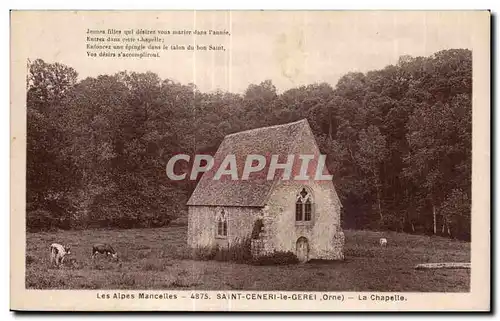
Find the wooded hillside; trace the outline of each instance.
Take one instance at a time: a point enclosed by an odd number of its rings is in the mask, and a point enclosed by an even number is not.
[[[225,135],[243,130],[295,121],[307,117],[323,153],[327,154],[327,164],[332,173],[343,207],[343,223],[346,228],[387,229],[419,233],[441,234],[464,239],[470,238],[472,81],[472,55],[469,50],[453,49],[439,52],[429,57],[401,57],[396,65],[365,73],[347,73],[335,85],[324,83],[298,87],[279,94],[270,80],[250,85],[242,95],[220,91],[208,93],[200,92],[194,84],[181,84],[169,79],[161,79],[154,73],[123,72],[78,80],[78,73],[72,68],[58,63],[50,64],[40,60],[29,62],[27,106],[27,226],[31,231],[53,227],[63,228],[164,226],[173,219],[186,213],[185,204],[196,183],[191,181],[172,182],[165,175],[166,161],[175,154],[214,153]]]

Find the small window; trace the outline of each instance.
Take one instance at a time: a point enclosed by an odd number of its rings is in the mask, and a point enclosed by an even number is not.
[[[303,205],[300,199],[296,201],[296,221],[302,221],[303,209]]]
[[[313,213],[313,202],[312,195],[304,187],[297,195],[296,199],[295,216],[296,222],[311,222]]]
[[[304,210],[305,216],[304,220],[307,221],[311,221],[312,204],[310,200],[311,199],[307,199],[305,204],[304,205]]]
[[[224,210],[220,210],[222,211],[218,214],[216,219],[217,223],[217,237],[219,237],[223,238],[227,237],[227,216]]]

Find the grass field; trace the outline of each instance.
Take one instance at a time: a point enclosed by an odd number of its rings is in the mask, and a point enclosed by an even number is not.
[[[469,292],[470,270],[415,270],[414,266],[419,263],[434,262],[470,262],[470,243],[434,237],[387,232],[358,231],[346,230],[345,262],[316,262],[297,265],[275,266],[259,266],[213,261],[195,261],[190,259],[186,244],[186,227],[168,227],[153,229],[63,231],[51,233],[27,233],[26,288],[37,289],[159,289],[242,290],[325,291],[411,291],[434,292]],[[49,246],[54,242],[72,245],[72,257],[76,262],[76,266],[50,267]],[[91,245],[96,242],[110,242],[120,254],[120,261],[116,262],[101,257],[91,260]],[[386,237],[390,243],[385,249],[378,245],[379,237]]]

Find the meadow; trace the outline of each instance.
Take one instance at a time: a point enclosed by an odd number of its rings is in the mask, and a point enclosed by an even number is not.
[[[346,230],[345,260],[336,262],[309,262],[305,264],[270,266],[259,266],[229,262],[193,260],[186,246],[186,226],[172,226],[160,228],[117,230],[91,230],[27,233],[26,264],[26,289],[132,289],[136,290],[157,289],[240,290],[323,291],[389,291],[412,292],[468,292],[470,288],[470,270],[455,269],[451,270],[415,270],[415,265],[420,263],[441,262],[470,262],[470,243],[438,237],[389,232]],[[50,265],[49,247],[52,242],[71,245],[71,254],[66,264],[58,268]],[[120,258],[117,262],[100,255],[94,260],[90,259],[92,244],[97,242],[108,242],[118,251]],[[388,239],[388,247],[382,248],[378,243],[380,236]]]

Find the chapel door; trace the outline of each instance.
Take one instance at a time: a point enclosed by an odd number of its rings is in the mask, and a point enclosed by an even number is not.
[[[305,237],[301,237],[297,240],[296,247],[296,254],[299,261],[299,262],[303,263],[308,261],[309,251],[309,245],[307,240]]]

